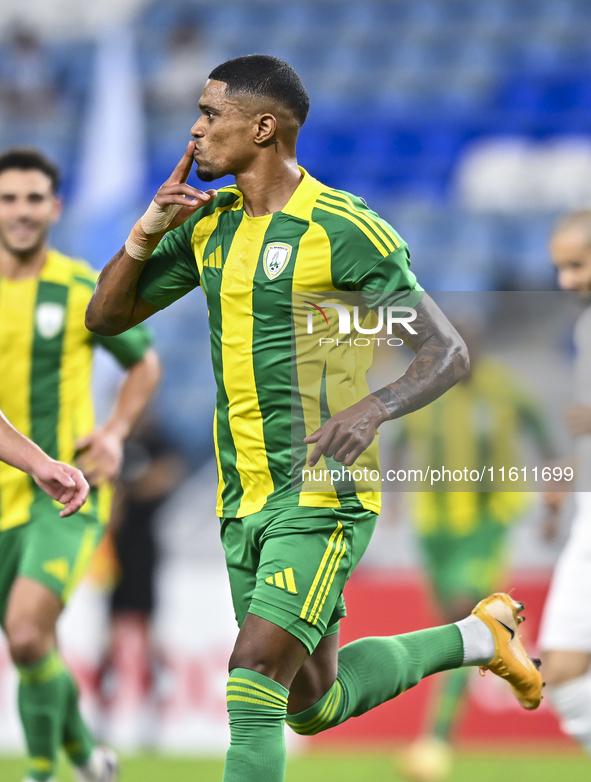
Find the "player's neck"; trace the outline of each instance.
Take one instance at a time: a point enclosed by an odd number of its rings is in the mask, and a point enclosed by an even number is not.
[[[24,279],[38,276],[46,261],[48,249],[45,243],[42,247],[35,250],[30,253],[15,253],[0,245],[0,276],[10,279]]]
[[[261,159],[250,169],[236,176],[236,183],[244,197],[244,207],[247,214],[254,217],[271,214],[282,210],[288,202],[301,181],[302,176],[295,157],[283,157],[276,161],[268,155]]]

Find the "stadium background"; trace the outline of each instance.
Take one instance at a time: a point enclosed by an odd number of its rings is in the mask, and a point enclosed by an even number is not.
[[[591,204],[591,5],[585,0],[356,0],[225,2],[117,0],[85,5],[72,0],[5,1],[0,9],[0,148],[26,143],[40,147],[62,167],[66,211],[53,236],[57,248],[101,266],[122,244],[129,228],[178,159],[197,114],[196,102],[208,71],[222,60],[245,53],[264,52],[285,58],[297,69],[310,93],[312,109],[299,144],[300,163],[324,183],[357,193],[394,225],[411,246],[414,268],[424,288],[435,290],[546,290],[555,286],[546,248],[549,227],[562,209]],[[212,512],[211,424],[213,399],[204,302],[197,291],[154,319],[153,325],[166,370],[155,413],[194,474],[160,514],[159,600],[154,632],[159,664],[156,693],[140,716],[124,702],[112,725],[101,725],[107,737],[131,750],[147,744],[168,751],[221,751],[226,742],[224,698],[225,666],[234,630]],[[351,616],[344,625],[345,640],[359,634],[407,631],[436,621],[417,570],[417,556],[409,526],[388,524],[387,517],[348,595]],[[459,737],[472,746],[510,740],[571,750],[548,708],[525,717],[489,677],[475,687]],[[62,624],[64,646],[87,687],[85,707],[100,726],[100,708],[92,686],[106,641],[104,597],[96,583],[87,582]],[[294,743],[295,748],[365,745],[378,741],[394,748],[419,732],[428,681],[400,700],[319,739]],[[539,542],[534,511],[515,533],[516,558],[512,580],[527,596],[532,642],[550,568],[561,545]],[[11,753],[22,741],[11,704],[15,685],[4,646],[0,646],[0,749]],[[102,415],[118,376],[103,357],[96,372],[99,409]]]

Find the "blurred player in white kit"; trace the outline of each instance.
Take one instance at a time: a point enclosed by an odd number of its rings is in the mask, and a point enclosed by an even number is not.
[[[580,292],[584,310],[577,321],[575,333],[576,355],[574,387],[575,403],[566,410],[566,422],[575,440],[575,484],[579,490],[575,493],[576,513],[567,543],[558,561],[545,607],[540,635],[544,675],[547,686],[545,693],[560,716],[562,728],[591,754],[591,492],[582,489],[589,489],[591,482],[591,209],[572,213],[559,222],[552,235],[550,246],[551,254],[558,273],[558,282],[561,289]],[[557,493],[547,495],[547,501],[557,509],[566,495]]]

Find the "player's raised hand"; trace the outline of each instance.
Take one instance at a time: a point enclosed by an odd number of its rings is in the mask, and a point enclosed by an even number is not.
[[[119,476],[123,459],[123,442],[119,436],[106,429],[98,429],[76,442],[76,448],[79,455],[77,461],[80,468],[91,486],[99,485],[104,482],[113,482]]]
[[[194,161],[195,142],[191,140],[188,144],[183,156],[170,176],[157,191],[154,201],[157,205],[165,208],[176,205],[180,205],[181,209],[170,209],[168,214],[174,214],[174,218],[166,230],[171,230],[184,222],[200,207],[214,199],[217,195],[217,191],[212,189],[205,192],[186,184]]]
[[[370,395],[343,411],[336,414],[311,435],[303,439],[306,444],[316,444],[308,460],[309,466],[314,466],[322,455],[332,457],[345,466],[351,466],[362,452],[366,450],[374,440],[378,427],[388,416],[383,404],[376,398]]]
[[[187,184],[187,179],[192,167],[195,143],[192,139],[188,144],[183,156],[168,179],[158,190],[155,197],[144,214],[134,226],[125,244],[125,248],[129,256],[141,261],[148,259],[165,233],[181,225],[198,209],[212,200],[217,196],[217,191],[211,190],[204,192]]]
[[[65,463],[55,461],[47,457],[39,462],[31,471],[31,476],[38,486],[53,499],[66,506],[60,513],[61,517],[70,516],[79,510],[86,500],[89,492],[89,485],[81,471]]]

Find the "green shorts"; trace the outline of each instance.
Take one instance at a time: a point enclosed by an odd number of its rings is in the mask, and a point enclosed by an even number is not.
[[[240,627],[249,612],[281,627],[302,641],[311,654],[322,637],[337,632],[339,620],[347,614],[342,593],[347,581],[367,548],[378,518],[374,512],[356,508],[314,508],[290,507],[267,509],[240,519],[222,518],[221,537],[225,553],[236,619]]]
[[[462,597],[471,598],[475,603],[499,587],[499,582],[507,566],[506,543],[508,529],[507,525],[484,519],[480,521],[477,527],[467,535],[455,535],[446,531],[441,531],[419,537],[419,542],[428,577],[438,600],[443,606],[450,606],[456,598]]]
[[[105,525],[89,514],[78,513],[66,518],[60,518],[58,508],[38,512],[28,523],[0,532],[0,624],[3,625],[8,599],[13,583],[17,577],[27,577],[44,585],[66,603],[88,567],[92,556],[105,531]]]

